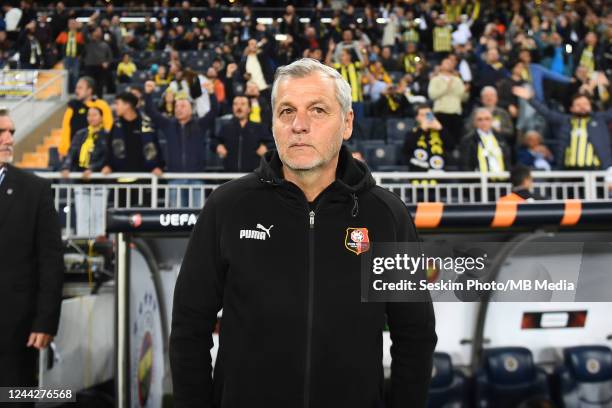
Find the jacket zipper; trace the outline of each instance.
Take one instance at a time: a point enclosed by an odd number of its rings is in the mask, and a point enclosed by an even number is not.
[[[314,243],[315,211],[310,210],[309,215],[309,254],[308,289],[308,300],[307,319],[306,362],[304,388],[304,408],[309,408],[310,402],[310,386],[311,366],[313,313],[314,305]]]

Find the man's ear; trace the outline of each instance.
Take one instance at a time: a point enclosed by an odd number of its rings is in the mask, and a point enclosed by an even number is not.
[[[345,120],[345,124],[344,122],[345,127],[343,135],[343,140],[349,140],[352,135],[353,129],[353,127],[354,113],[352,109],[346,114]]]

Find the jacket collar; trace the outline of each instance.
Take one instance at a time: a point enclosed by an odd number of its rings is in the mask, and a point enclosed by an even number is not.
[[[376,183],[370,171],[366,165],[360,161],[354,159],[349,149],[343,145],[339,153],[338,165],[336,171],[336,180],[322,192],[329,196],[326,200],[328,203],[338,201],[346,202],[349,197],[352,201],[352,207],[351,214],[355,217],[358,212],[358,205],[357,196],[361,193],[371,189]],[[283,165],[276,149],[266,153],[262,158],[259,167],[255,171],[261,182],[286,191],[285,196],[294,200],[299,199],[303,203],[303,193],[295,184],[287,182],[282,176],[282,169]]]

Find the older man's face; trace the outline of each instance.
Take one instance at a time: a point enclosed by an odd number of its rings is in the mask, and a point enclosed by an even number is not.
[[[0,116],[0,165],[4,165],[13,161],[13,150],[14,140],[13,135],[15,128],[12,120],[7,116]]]
[[[295,171],[306,171],[324,167],[335,163],[343,140],[348,140],[352,132],[354,112],[350,111],[343,117],[340,105],[336,97],[334,80],[317,73],[301,78],[288,78],[281,81],[278,85],[273,114],[273,132],[276,145],[281,160],[286,167]]]
[[[484,111],[481,111],[476,114],[474,119],[476,128],[480,130],[485,132],[489,132],[491,130],[492,126],[492,122],[493,118],[490,112],[486,111],[482,110]]]
[[[491,89],[488,89],[481,93],[481,101],[484,106],[490,108],[492,108],[496,106],[498,101],[497,94],[495,90]]]

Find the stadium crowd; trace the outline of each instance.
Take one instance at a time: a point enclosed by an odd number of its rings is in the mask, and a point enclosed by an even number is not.
[[[356,155],[376,170],[459,170],[489,172],[506,171],[518,163],[536,170],[566,169],[585,170],[612,168],[610,80],[612,73],[612,8],[608,1],[415,1],[389,3],[344,1],[280,3],[257,0],[245,5],[208,0],[207,7],[195,7],[188,2],[129,3],[122,9],[112,2],[75,9],[61,1],[44,8],[22,0],[19,6],[4,2],[0,31],[0,55],[3,65],[28,69],[49,68],[61,62],[68,72],[74,97],[66,111],[57,167],[65,171],[152,172],[250,171],[257,165],[259,157],[274,146],[270,130],[272,118],[271,86],[276,68],[302,57],[314,58],[337,69],[351,86],[356,125],[349,143]],[[125,18],[138,10],[142,20]]]

